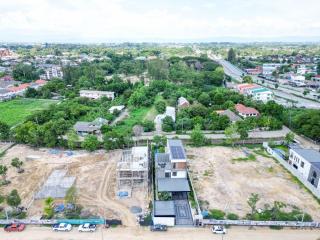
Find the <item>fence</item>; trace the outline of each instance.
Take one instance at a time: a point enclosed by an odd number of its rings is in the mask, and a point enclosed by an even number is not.
[[[271,148],[269,146],[267,142],[264,142],[263,145],[267,152],[279,161],[280,164],[284,167],[292,174],[296,177],[297,177],[300,182],[302,182],[305,187],[312,192],[313,195],[320,199],[320,190],[316,188],[309,182],[303,177],[302,173],[299,172],[295,169],[285,160],[275,151]]]
[[[262,226],[260,227],[267,226],[286,227],[307,228],[320,228],[320,223],[318,222],[308,222],[288,221],[261,221],[241,220],[219,220],[209,219],[205,219],[202,221],[203,225],[227,225],[248,226]]]
[[[84,224],[85,223],[100,224],[104,224],[106,220],[102,219],[45,219],[41,220],[23,219],[9,219],[7,220],[0,220],[0,224],[2,225],[14,223],[21,223],[31,225],[50,225],[58,223],[68,223],[76,225]]]

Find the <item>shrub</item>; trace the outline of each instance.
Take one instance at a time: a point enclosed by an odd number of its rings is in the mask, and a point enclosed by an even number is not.
[[[217,209],[213,209],[209,211],[209,217],[217,220],[221,220],[224,219],[225,215],[225,214],[226,213],[221,210]]]

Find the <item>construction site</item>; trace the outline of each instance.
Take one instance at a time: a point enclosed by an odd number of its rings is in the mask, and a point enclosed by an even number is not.
[[[133,147],[132,149],[124,150],[120,159],[117,164],[117,197],[122,198],[131,197],[133,190],[141,190],[147,193],[149,192],[149,185],[150,187],[149,180],[150,171],[149,164],[149,152],[148,147]]]
[[[55,204],[63,203],[67,190],[72,186],[76,187],[77,199],[77,203],[83,207],[82,213],[86,216],[94,216],[106,218],[120,219],[125,226],[137,226],[136,215],[131,212],[131,207],[139,207],[142,214],[146,212],[148,208],[148,191],[146,191],[148,184],[148,160],[142,164],[143,160],[148,157],[142,149],[137,149],[132,151],[133,155],[128,168],[133,170],[131,178],[124,177],[118,180],[117,177],[119,166],[125,167],[123,160],[130,160],[130,158],[122,158],[128,155],[121,150],[117,150],[108,152],[101,150],[91,153],[82,150],[76,151],[54,150],[46,148],[34,148],[24,145],[15,145],[6,151],[6,153],[1,157],[2,164],[8,166],[7,178],[11,183],[1,187],[1,194],[6,195],[13,189],[17,189],[22,201],[21,206],[27,208],[27,218],[38,219],[43,215],[44,205],[44,200],[49,196],[54,198]],[[12,158],[19,158],[23,163],[24,173],[18,173],[16,168],[10,166]],[[117,197],[119,182],[122,189],[128,189],[128,193],[130,192],[127,197]],[[136,158],[138,152],[143,153],[141,157]],[[140,168],[141,172],[135,173]]]

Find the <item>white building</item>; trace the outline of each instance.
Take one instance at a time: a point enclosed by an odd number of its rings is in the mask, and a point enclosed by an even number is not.
[[[271,64],[263,64],[262,71],[263,75],[272,75],[273,72],[282,66],[282,64],[277,64],[273,63]]]
[[[316,188],[320,189],[320,180],[319,182],[320,174],[320,152],[316,150],[312,149],[305,149],[298,146],[292,146],[289,151],[289,158],[288,163],[299,172],[303,175],[304,178],[309,182]]]
[[[247,91],[247,95],[251,96],[252,98],[253,99],[257,101],[261,101],[265,103],[274,99],[274,97],[273,92],[269,89],[261,87],[257,88],[255,88],[249,89]]]
[[[114,92],[106,91],[87,90],[80,90],[80,97],[84,97],[92,99],[98,99],[104,97],[106,97],[112,100],[114,99]]]

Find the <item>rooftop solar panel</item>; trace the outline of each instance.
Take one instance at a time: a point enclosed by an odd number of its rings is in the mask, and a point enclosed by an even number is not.
[[[185,159],[184,149],[180,146],[171,146],[170,149],[172,156],[173,159]]]

